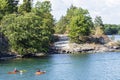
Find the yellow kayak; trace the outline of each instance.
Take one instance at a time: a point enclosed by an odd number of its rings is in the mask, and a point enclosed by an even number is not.
[[[40,71],[42,72],[37,72],[34,74],[39,75],[46,73],[45,71]]]

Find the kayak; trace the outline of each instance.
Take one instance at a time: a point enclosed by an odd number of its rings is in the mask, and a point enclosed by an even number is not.
[[[8,72],[8,74],[14,74],[27,72],[26,70],[20,70],[16,72],[12,71],[13,72]]]
[[[8,74],[16,74],[18,72],[8,72]]]
[[[37,72],[34,74],[39,75],[46,73],[45,71],[40,71],[42,72]]]

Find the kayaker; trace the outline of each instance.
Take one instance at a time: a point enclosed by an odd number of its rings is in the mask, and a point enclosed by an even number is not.
[[[40,69],[38,69],[35,74],[38,75],[44,74],[46,71],[40,71]]]
[[[20,71],[15,68],[13,72],[18,72]]]
[[[41,72],[39,68],[37,71],[37,72]]]

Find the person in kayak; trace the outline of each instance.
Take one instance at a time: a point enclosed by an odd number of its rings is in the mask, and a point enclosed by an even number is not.
[[[35,74],[38,75],[40,75],[46,73],[46,71],[42,71],[39,69],[38,69]]]
[[[39,68],[36,72],[41,72]]]
[[[18,72],[20,71],[15,68],[13,72]]]

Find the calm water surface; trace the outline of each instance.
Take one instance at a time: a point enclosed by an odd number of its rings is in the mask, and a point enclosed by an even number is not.
[[[120,35],[108,35],[109,38],[113,40],[116,41],[120,41]],[[112,39],[112,38],[113,38],[114,39]]]
[[[27,59],[19,59],[7,61],[4,61],[0,62],[0,80],[120,80],[120,53],[118,52],[109,52],[105,53],[91,54],[75,55],[59,54],[51,55],[47,57],[43,57],[38,59],[39,58],[35,59],[33,58]],[[27,72],[22,74],[7,74],[7,72],[12,71],[15,67],[20,70],[27,70]],[[39,75],[35,75],[35,71],[39,68],[42,70],[45,70],[46,72],[45,74],[38,76]]]

